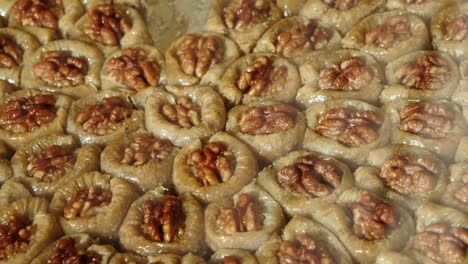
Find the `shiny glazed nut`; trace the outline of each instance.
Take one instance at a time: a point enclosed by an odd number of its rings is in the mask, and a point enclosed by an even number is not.
[[[243,133],[255,135],[263,135],[277,133],[286,131],[294,127],[296,118],[298,111],[294,108],[286,104],[278,103],[280,104],[269,105],[265,107],[251,107],[241,114],[239,125],[240,131]]]
[[[282,242],[278,253],[277,254],[280,264],[302,263],[313,264],[334,264],[336,263],[332,256],[326,247],[321,243],[308,235],[301,235],[296,238],[297,241],[286,241]]]
[[[81,250],[77,249],[75,242],[72,238],[65,238],[58,241],[55,246],[46,264],[78,264],[82,263],[91,264],[97,264],[101,263],[101,257],[97,254],[93,252],[88,252]]]
[[[248,66],[246,70],[241,74],[239,79],[237,82],[238,89],[242,91],[243,93],[254,96],[263,96],[276,93],[276,92],[273,88],[273,84],[280,84],[276,86],[282,87],[285,83],[287,75],[287,68],[284,66],[280,66],[274,67],[271,59],[265,56],[261,56],[255,60],[252,64]]]
[[[453,264],[464,263],[463,261],[466,257],[466,252],[468,244],[468,229],[464,228],[451,227],[451,226],[445,223],[438,223],[427,226],[423,232],[416,234],[412,242],[412,245],[415,250],[419,251],[436,262],[441,263]]]
[[[256,203],[255,198],[248,194],[242,194],[238,196],[238,201],[235,207],[231,208],[221,208],[220,213],[217,219],[217,225],[220,231],[228,235],[234,234],[238,232],[247,232],[260,230],[262,228],[264,219],[260,206]]]
[[[11,215],[8,220],[8,223],[0,225],[0,261],[7,261],[11,257],[19,253],[25,252],[36,230],[36,226],[32,224],[28,224],[17,215]]]
[[[180,126],[184,128],[190,128],[199,125],[201,122],[200,112],[200,108],[194,103],[193,103],[191,98],[185,96],[178,98],[175,105],[166,104],[162,106],[162,114],[164,118],[170,122]]]
[[[412,103],[400,110],[400,117],[401,121],[400,126],[401,130],[428,138],[445,138],[452,128],[454,116],[452,112],[446,105],[427,102],[425,103]]]
[[[150,86],[156,86],[159,82],[160,73],[161,69],[157,62],[149,60],[147,56],[143,50],[136,48],[127,48],[122,50],[120,57],[112,57],[107,64],[106,71],[110,76],[118,81],[127,85],[138,91],[146,88]]]
[[[339,64],[333,64],[331,67],[321,70],[319,74],[319,82],[318,82],[320,89],[327,90],[354,91],[358,91],[367,86],[373,77],[372,73],[360,58],[352,58],[341,61]]]
[[[45,124],[52,122],[56,116],[56,111],[55,104],[56,100],[54,96],[50,95],[35,95],[33,96],[25,97],[9,101],[0,111],[0,128],[16,133],[22,133],[32,131]]]
[[[132,142],[124,151],[123,159],[120,162],[123,164],[134,166],[139,166],[144,165],[153,160],[164,160],[171,152],[173,147],[172,143],[168,140],[155,138],[147,134],[143,134],[135,137]]]
[[[241,263],[236,257],[232,256],[225,256],[223,260],[223,264],[241,264]]]
[[[119,43],[121,38],[130,30],[131,26],[130,22],[125,18],[122,14],[115,10],[113,6],[108,4],[103,4],[97,6],[91,11],[86,14],[86,18],[83,26],[85,34],[91,39],[100,43],[104,45],[111,46],[117,46]]]
[[[119,97],[115,96],[113,97],[104,98],[101,103],[86,106],[86,108],[77,116],[76,121],[81,124],[83,128],[86,132],[91,133],[98,135],[104,135],[118,128],[125,119],[131,116],[132,110],[131,108],[127,106],[125,101]]]
[[[182,210],[182,203],[174,196],[166,196],[162,202],[158,203],[148,200],[143,203],[143,222],[142,227],[143,231],[150,240],[158,242],[174,242],[184,234],[184,226],[185,216]]]
[[[315,197],[327,196],[336,188],[341,184],[341,172],[332,164],[326,161],[318,160],[311,156],[305,156],[297,159],[293,165],[286,166],[280,169],[277,176],[277,180],[282,187],[287,190],[305,195],[312,198]]]
[[[61,13],[63,8],[60,0],[20,0],[15,3],[12,9],[11,14],[16,21],[22,26],[33,26],[44,27],[52,29],[58,29],[58,19],[59,19],[53,9],[58,9]]]
[[[407,39],[411,37],[411,33],[410,29],[409,20],[405,16],[401,16],[397,15],[389,18],[382,24],[376,27],[370,31],[365,34],[365,40],[366,44],[372,44],[378,47],[383,48],[389,48],[393,47],[396,43]]]
[[[448,68],[448,64],[444,58],[434,54],[421,56],[416,62],[412,62],[401,65],[399,69],[395,72],[395,76],[399,79],[400,83],[406,86],[414,89],[433,90],[441,89],[446,82],[450,80],[450,73]]]
[[[332,7],[341,11],[345,11],[350,9],[357,5],[359,1],[360,0],[323,0],[321,1]]]
[[[98,186],[93,186],[87,190],[83,190],[77,193],[73,196],[68,204],[65,208],[63,212],[63,217],[68,220],[80,217],[85,217],[90,215],[89,211],[97,207],[105,207],[111,203],[112,195],[111,191],[102,190],[102,188]]]
[[[447,24],[445,30],[445,37],[444,35],[445,40],[454,41],[463,41],[468,35],[468,11],[466,11],[463,15],[454,19]]]
[[[34,75],[49,85],[57,87],[72,86],[77,86],[85,83],[85,77],[87,73],[88,67],[86,59],[75,57],[68,52],[64,51],[48,51],[42,55],[41,60],[33,66]]]
[[[0,35],[0,68],[11,68],[19,65],[22,61],[23,51],[20,46],[19,46],[13,41],[6,36]]]
[[[185,36],[181,43],[177,48],[175,54],[182,69],[185,74],[200,78],[214,65],[221,62],[224,52],[223,43],[217,36],[198,36],[194,34],[190,34]]]
[[[237,30],[241,30],[246,28],[251,25],[260,23],[268,18],[270,10],[270,0],[234,0],[229,3],[224,9],[224,21],[227,27]]]
[[[196,150],[190,153],[187,158],[187,163],[191,168],[193,174],[205,187],[222,183],[228,181],[234,172],[235,166],[235,159],[234,154],[230,151],[226,145],[220,142],[209,142],[203,150]]]
[[[40,152],[36,154],[32,155],[28,157],[28,165],[26,169],[26,174],[31,177],[38,179],[43,182],[53,182],[59,179],[68,173],[72,169],[75,162],[76,158],[71,147],[57,145],[53,145]]]
[[[463,180],[463,186],[456,191],[454,195],[458,200],[466,204],[468,204],[468,173],[465,173],[462,180]]]
[[[348,204],[348,206],[352,213],[353,217],[353,230],[355,235],[362,239],[373,240],[383,239],[387,237],[390,228],[396,227],[398,220],[396,215],[392,206],[384,202],[379,200],[372,194],[366,191],[361,196],[360,201]]]
[[[319,117],[318,124],[316,131],[319,135],[336,140],[342,144],[350,146],[358,146],[371,143],[377,140],[379,136],[378,130],[384,119],[378,114],[371,111],[360,111],[343,108],[336,108],[327,111]]]

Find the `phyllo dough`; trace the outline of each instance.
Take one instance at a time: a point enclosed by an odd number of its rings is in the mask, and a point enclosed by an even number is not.
[[[455,208],[463,212],[468,214],[468,161],[457,163],[450,166],[450,182],[447,187],[441,199],[441,203],[449,207]]]
[[[12,170],[10,164],[10,152],[6,144],[2,141],[0,141],[0,186],[5,183],[8,179],[12,177]]]
[[[28,189],[21,183],[17,180],[13,178],[12,178],[3,183],[3,184],[0,189],[0,207],[6,207],[13,202],[20,199],[25,198],[31,198],[32,196]]]
[[[282,10],[284,15],[287,16],[298,15],[301,10],[306,2],[308,1],[306,0],[276,0],[276,3],[278,7]]]
[[[455,162],[457,162],[468,161],[468,137],[463,137],[465,138],[462,138],[455,154]]]
[[[423,18],[427,21],[431,21],[437,13],[446,7],[452,5],[460,4],[461,0],[387,0],[386,8],[390,10],[405,10],[409,12],[413,13]]]
[[[210,264],[222,264],[220,263],[227,264],[257,264],[257,261],[255,257],[248,251],[240,249],[219,249],[211,255],[210,260],[207,262]]]

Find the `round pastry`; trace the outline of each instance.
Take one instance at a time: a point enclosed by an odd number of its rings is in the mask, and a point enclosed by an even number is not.
[[[450,166],[450,182],[447,187],[441,199],[441,203],[447,206],[455,208],[465,213],[468,213],[468,162],[464,162],[460,163],[457,163]]]
[[[240,57],[240,52],[235,42],[220,34],[216,33],[190,33],[184,35],[173,42],[166,52],[165,58],[167,67],[168,83],[174,85],[178,84],[188,86],[199,84],[206,85],[216,85],[228,66],[233,62]]]
[[[221,264],[219,263],[228,264],[257,264],[257,260],[256,259],[252,254],[245,250],[239,249],[219,249],[211,255],[210,259],[208,263],[211,264]]]
[[[388,12],[372,14],[361,21],[350,30],[342,40],[343,47],[354,49],[358,49],[368,54],[373,56],[379,61],[385,63],[396,59],[406,54],[419,50],[424,49],[430,45],[428,30],[424,22],[419,16],[403,11],[390,11]]]
[[[226,126],[226,130],[241,140],[253,149],[261,160],[269,162],[285,155],[296,148],[303,140],[305,128],[305,118],[303,114],[293,107],[287,104],[274,101],[266,100],[262,101],[249,103],[237,106],[231,109],[228,114],[228,120]]]
[[[456,4],[460,4],[461,0],[387,0],[386,8],[390,10],[405,10],[409,12],[413,13],[423,18],[427,21],[431,21],[438,12],[448,6]]]
[[[457,162],[468,161],[468,137],[465,137],[461,139],[457,150],[455,154],[455,162]]]
[[[307,1],[308,0],[276,0],[276,3],[278,7],[282,10],[284,15],[288,17],[289,16],[298,15],[301,10]]]
[[[15,178],[11,178],[4,183],[3,184],[0,189],[0,207],[6,207],[13,202],[18,200],[22,198],[31,198],[32,196],[28,189],[21,183],[17,180]]]

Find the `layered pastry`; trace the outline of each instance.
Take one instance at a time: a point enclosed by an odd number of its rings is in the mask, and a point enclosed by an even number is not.
[[[101,86],[100,73],[104,59],[100,50],[91,44],[75,40],[58,40],[47,43],[33,53],[25,59],[23,68],[21,74],[21,85],[26,88],[32,88],[54,92],[63,93],[75,98],[85,96],[97,90]]]
[[[257,264],[257,260],[256,259],[249,251],[238,249],[218,249],[217,251],[212,254],[208,263],[211,264],[222,264],[220,263],[227,264]]]
[[[183,256],[182,256],[174,254],[159,254],[152,256],[148,257],[148,263],[153,263],[172,264],[191,264],[195,263],[198,264],[202,264],[206,263],[204,259],[198,256],[189,253]]]
[[[250,149],[246,145],[236,138],[225,132],[218,132],[210,138],[208,142],[204,144],[198,139],[191,142],[182,148],[176,157],[174,163],[174,170],[172,176],[173,183],[178,193],[190,193],[198,200],[205,204],[215,202],[219,202],[226,198],[230,198],[237,193],[246,185],[250,183],[256,175],[258,170],[256,158]]]
[[[413,13],[423,18],[427,21],[430,21],[438,12],[447,7],[456,4],[460,4],[461,0],[387,0],[386,8],[390,10],[405,10],[409,12]]]
[[[28,189],[20,182],[14,178],[10,178],[9,180],[5,181],[2,185],[0,189],[0,206],[2,207],[6,207],[15,201],[16,201],[23,198],[31,198],[32,196]]]
[[[468,60],[465,60],[460,62],[460,81],[457,88],[456,88],[451,97],[452,101],[459,105],[462,109],[464,117],[466,122],[468,122]]]
[[[0,142],[0,185],[4,184],[8,179],[12,177],[12,170],[11,170],[9,158],[10,158],[10,152],[8,149],[6,144],[2,142]]]
[[[138,255],[133,253],[126,252],[124,253],[119,253],[121,252],[114,254],[108,263],[111,264],[125,264],[129,263],[134,264],[148,264],[148,260],[147,257]]]
[[[450,181],[441,199],[441,203],[447,206],[455,208],[465,213],[468,213],[468,162],[466,161],[464,162],[456,163],[450,166]]]
[[[461,139],[459,145],[455,154],[455,162],[457,162],[468,161],[468,137],[465,137]]]
[[[284,15],[287,16],[298,15],[301,10],[306,2],[308,1],[306,0],[276,0],[276,3],[278,7],[282,10]]]

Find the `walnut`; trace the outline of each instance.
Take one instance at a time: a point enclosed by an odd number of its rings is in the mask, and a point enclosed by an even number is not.
[[[468,12],[465,12],[463,15],[452,20],[448,23],[447,24],[445,28],[445,37],[444,35],[445,40],[454,41],[462,41],[466,39],[468,35]]]
[[[0,111],[0,127],[3,129],[8,130],[14,133],[23,133],[32,131],[38,128],[42,125],[52,122],[56,116],[55,97],[51,95],[35,95],[33,96],[25,97],[12,100],[2,107]]]
[[[200,108],[193,102],[191,98],[184,96],[177,99],[177,101],[175,105],[166,104],[162,106],[162,114],[164,118],[170,122],[180,126],[184,128],[190,128],[199,125],[201,122],[200,112]]]
[[[466,204],[468,204],[468,173],[465,173],[463,177],[463,186],[458,189],[455,193],[454,196],[460,201]]]
[[[157,62],[149,60],[143,50],[136,48],[126,48],[122,50],[120,57],[111,57],[108,62],[105,70],[111,77],[116,79],[116,80],[129,86],[137,91],[144,89],[150,86],[158,86],[161,69]]]
[[[396,227],[398,220],[393,208],[390,204],[379,200],[379,199],[369,192],[365,191],[360,197],[360,201],[348,204],[348,206],[352,213],[353,217],[353,230],[355,235],[362,239],[371,240],[384,239],[388,234],[390,228]]]
[[[222,208],[219,215],[217,220],[217,224],[220,230],[227,235],[231,235],[238,232],[245,232],[256,231],[261,229],[263,225],[264,217],[261,211],[260,207],[256,202],[254,197],[248,194],[243,193],[239,195],[237,203],[233,208]]]
[[[193,34],[189,34],[184,37],[181,43],[176,49],[175,54],[180,65],[184,73],[191,76],[195,76],[201,78],[212,66],[221,62],[223,57],[224,51],[223,44],[220,38],[213,36],[208,36],[206,37]]]
[[[427,103],[412,103],[400,110],[400,119],[401,117],[400,130],[428,138],[446,138],[453,126],[453,122],[454,114],[446,105],[426,102]]]
[[[21,47],[16,43],[12,40],[6,36],[2,35],[0,35],[0,68],[10,68],[15,67],[20,65],[22,61],[23,51]]]
[[[281,243],[280,248],[277,254],[280,264],[300,263],[323,264],[334,264],[336,263],[333,257],[328,250],[325,245],[308,235],[301,235],[296,238],[296,241],[285,241]]]
[[[72,148],[68,146],[53,145],[46,148],[46,149],[28,157],[28,164],[26,170],[26,174],[31,177],[38,179],[43,182],[53,182],[57,180],[65,175],[72,169],[76,159]]]
[[[36,230],[36,226],[32,223],[28,223],[22,219],[17,215],[11,215],[9,218],[7,223],[3,223],[0,227],[0,260],[8,262],[9,258],[19,253],[25,252],[30,242],[33,238]]]
[[[122,14],[116,10],[112,5],[108,4],[102,4],[97,6],[86,14],[86,18],[83,26],[85,34],[91,39],[100,43],[107,46],[117,46],[119,43],[121,38],[129,31],[130,31],[131,25],[127,18]]]
[[[143,203],[143,221],[142,228],[144,232],[150,240],[158,242],[173,242],[183,234],[185,217],[182,208],[181,202],[174,196],[165,196],[162,202],[158,203],[148,200]]]
[[[223,259],[223,264],[241,264],[241,263],[238,258],[237,258],[233,256],[225,256]]]
[[[411,36],[409,21],[405,16],[397,15],[389,18],[382,24],[376,27],[370,31],[365,34],[365,40],[366,44],[372,44],[378,47],[387,49],[392,47],[398,42],[403,41],[410,38]]]
[[[240,131],[243,133],[255,135],[264,135],[282,132],[286,131],[294,127],[296,118],[298,114],[297,110],[287,104],[279,103],[277,104],[270,105],[263,107],[251,107],[242,113],[239,122]]]
[[[190,153],[187,158],[187,163],[191,168],[194,175],[205,187],[222,183],[228,181],[234,172],[235,166],[235,158],[233,152],[229,150],[227,146],[220,142],[209,142],[203,150],[195,150]]]
[[[346,11],[354,7],[358,4],[359,0],[323,0],[321,1],[332,7],[341,11]]]
[[[49,85],[57,87],[72,86],[77,86],[85,83],[85,79],[88,69],[88,65],[86,59],[72,56],[69,52],[63,51],[48,51],[42,55],[41,60],[33,66],[34,75]]]
[[[65,208],[63,212],[63,217],[68,220],[73,219],[79,217],[85,217],[91,215],[94,207],[103,207],[107,206],[111,203],[112,195],[110,191],[103,190],[100,186],[93,186],[87,190],[83,190],[75,194],[70,200],[68,204]]]
[[[270,94],[274,94],[277,90],[273,89],[277,86],[281,87],[285,84],[287,75],[287,68],[284,66],[273,66],[273,62],[268,56],[262,56],[258,58],[250,65],[247,68],[240,76],[237,82],[237,86],[239,90],[246,94],[254,96],[265,96]],[[279,85],[272,86],[277,83]]]
[[[111,131],[115,130],[125,119],[131,117],[132,109],[126,105],[126,102],[122,98],[115,96],[112,97],[104,98],[101,103],[86,106],[78,116],[77,115],[76,121],[81,124],[83,128],[86,132],[91,133],[98,135],[105,135]]]
[[[270,11],[270,0],[234,0],[229,3],[223,10],[224,14],[224,21],[227,27],[231,29],[238,30],[242,30],[246,28],[251,25],[255,25],[264,21],[268,18]]]
[[[318,84],[320,89],[327,90],[352,91],[358,91],[367,86],[372,79],[373,78],[373,74],[360,58],[351,58],[342,61],[342,62],[335,64],[328,68],[324,69],[319,72],[319,80]]]
[[[172,144],[169,140],[161,139],[157,139],[147,134],[143,134],[135,137],[128,147],[124,150],[124,154],[122,159],[120,163],[133,166],[141,166],[146,164],[152,160],[163,160],[170,155],[173,148]]]
[[[377,140],[379,136],[378,130],[384,119],[377,113],[370,111],[360,111],[343,108],[335,108],[328,111],[321,115],[318,121],[318,125],[316,128],[316,132],[322,136],[336,140],[342,144],[349,146],[357,146],[365,144],[369,144]]]
[[[278,181],[281,186],[287,190],[305,195],[308,197],[319,197],[329,195],[335,188],[339,187],[341,180],[341,173],[332,163],[322,160],[318,160],[311,156],[305,156],[297,159],[293,165],[286,166],[280,169],[277,176]]]
[[[71,238],[67,237],[59,240],[56,244],[46,264],[60,264],[64,263],[69,264],[76,264],[80,263],[93,264],[97,264],[101,263],[101,257],[97,253],[89,251],[83,252],[76,247],[75,241]]]
[[[419,251],[436,262],[449,264],[462,263],[466,256],[466,252],[468,244],[468,229],[464,228],[451,227],[451,226],[445,223],[436,223],[426,227],[425,230],[415,235],[412,245],[415,250]]]
[[[447,61],[439,55],[433,54],[429,54],[421,57],[415,62],[412,62],[401,65],[399,69],[395,72],[395,76],[397,77],[401,84],[414,89],[429,90],[436,90],[441,89],[446,82],[450,80],[451,76],[449,70]]]
[[[62,4],[60,0],[18,0],[12,8],[11,15],[21,26],[35,26],[49,28],[54,30],[58,28],[58,13],[63,12]]]

